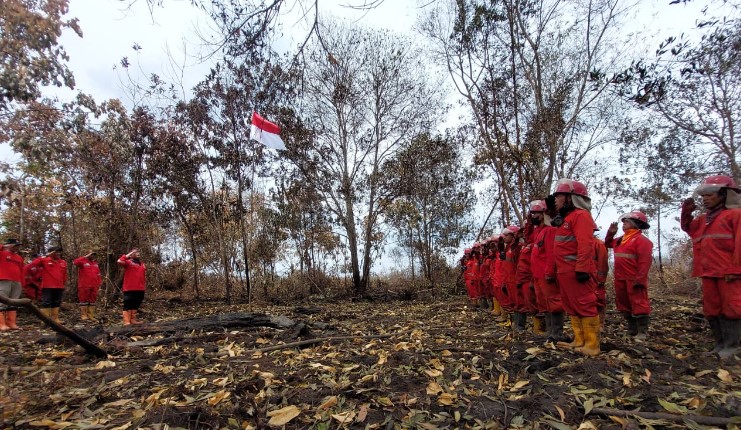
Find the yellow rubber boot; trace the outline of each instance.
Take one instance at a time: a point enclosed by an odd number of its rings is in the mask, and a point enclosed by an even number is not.
[[[6,321],[6,312],[0,312],[0,331],[8,331],[10,328],[7,326]]]
[[[82,320],[88,320],[88,310],[86,305],[80,305],[81,319]]]
[[[533,319],[533,333],[537,335],[541,335],[546,334],[545,327],[545,321],[543,317],[539,316],[534,316]]]
[[[124,325],[131,325],[131,318],[130,311],[124,310],[122,313],[123,317]]]
[[[92,321],[97,321],[95,314],[95,305],[89,305],[87,308],[87,312],[88,318]]]
[[[582,318],[577,316],[572,316],[570,317],[573,333],[574,331],[574,338],[571,343],[561,342],[557,342],[556,346],[562,348],[569,349],[578,348],[584,346],[585,341],[584,336],[584,332],[582,324]]]
[[[502,314],[502,309],[500,303],[494,298],[492,298],[492,314],[496,316],[498,316]]]
[[[584,334],[584,346],[574,349],[577,351],[589,356],[597,356],[600,352],[600,319],[598,315],[594,317],[586,317],[582,318],[582,323]]]
[[[59,318],[60,307],[55,307],[50,309],[51,311],[51,318],[58,324],[62,324],[61,320]]]
[[[17,311],[15,310],[10,310],[12,311],[7,311],[5,312],[6,320],[6,324],[9,329],[14,330],[18,330],[19,328],[17,325]]]

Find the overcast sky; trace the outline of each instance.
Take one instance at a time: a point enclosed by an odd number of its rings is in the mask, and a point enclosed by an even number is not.
[[[185,92],[202,79],[213,63],[199,59],[204,52],[196,29],[207,30],[209,21],[189,0],[164,0],[164,6],[150,11],[145,0],[137,0],[128,8],[130,1],[110,0],[70,0],[69,16],[78,18],[84,35],[82,39],[68,31],[60,40],[70,56],[69,66],[75,74],[76,90],[52,89],[48,92],[64,100],[72,98],[78,92],[90,93],[97,101],[119,97],[128,107],[133,104],[124,84],[127,78],[120,65],[121,58],[127,57],[131,66],[128,71],[138,80],[140,72],[146,75],[157,72],[170,82],[180,80],[171,65],[171,58],[186,66],[181,79]],[[638,0],[635,16],[624,29],[625,33],[638,32],[644,45],[634,47],[652,54],[660,40],[692,28],[706,2],[697,0],[685,5],[669,5],[670,0]],[[411,32],[421,13],[417,0],[386,0],[380,7],[367,11],[356,11],[341,5],[362,4],[368,0],[319,0],[321,16],[333,15],[371,26],[391,29],[403,33]],[[296,46],[306,34],[308,24],[302,17],[301,3],[288,1],[282,17],[283,37],[277,40],[275,48],[281,50]],[[598,222],[604,230],[618,213],[606,207]],[[0,152],[5,161],[18,161],[7,149]],[[480,223],[489,211],[481,207]],[[133,49],[134,44],[142,48],[137,51]]]

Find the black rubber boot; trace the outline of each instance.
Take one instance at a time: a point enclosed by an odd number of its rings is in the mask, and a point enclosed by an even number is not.
[[[710,326],[712,336],[715,342],[715,347],[708,353],[712,354],[716,354],[722,349],[724,345],[723,338],[723,333],[721,327],[721,321],[720,317],[708,317],[707,320]]]
[[[513,319],[512,324],[513,330],[517,332],[523,332],[526,328],[526,314],[516,311],[513,315]]]
[[[721,316],[720,320],[720,324],[723,338],[722,347],[717,353],[722,360],[729,359],[740,352],[739,349],[739,340],[741,336],[741,319],[729,319]]]
[[[640,315],[632,317],[635,321],[636,327],[636,331],[635,340],[645,340],[647,337],[650,318],[648,315]]]
[[[557,313],[552,313],[551,316],[552,327],[551,328],[548,339],[554,343],[564,341],[571,341],[571,339],[565,338],[563,334],[564,315],[561,311]]]
[[[627,322],[628,326],[628,334],[631,336],[636,336],[638,333],[638,328],[636,318],[634,317],[629,313],[625,312],[623,314]]]

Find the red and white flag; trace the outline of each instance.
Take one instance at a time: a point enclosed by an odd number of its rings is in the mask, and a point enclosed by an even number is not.
[[[280,126],[266,120],[254,111],[253,111],[250,138],[262,143],[267,147],[279,150],[285,150],[287,149],[284,143],[280,137]]]

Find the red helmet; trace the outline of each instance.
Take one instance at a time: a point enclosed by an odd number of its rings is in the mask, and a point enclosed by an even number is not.
[[[561,179],[557,182],[555,190],[553,194],[563,193],[579,195],[584,197],[589,198],[588,191],[585,185],[581,182],[574,180],[564,178],[566,179]]]
[[[481,247],[481,243],[480,242],[476,242],[473,244],[473,248],[475,249]]]
[[[503,236],[509,234],[516,234],[520,229],[520,227],[519,226],[511,225],[502,230],[501,235]]]
[[[488,239],[493,242],[497,242],[499,239],[500,235],[498,234],[494,234]]]
[[[545,212],[547,208],[544,200],[536,200],[531,202],[530,201],[529,208],[530,212]]]
[[[731,189],[737,192],[741,192],[741,190],[735,182],[730,176],[722,175],[714,175],[706,178],[702,183],[695,191],[695,194],[713,193],[717,193],[720,189],[725,188]]]
[[[471,253],[472,249],[470,248],[466,248],[464,251],[464,255],[467,255]]]
[[[642,211],[634,210],[625,214],[620,217],[620,221],[627,219],[633,220],[638,228],[644,230],[649,228],[648,220],[646,215]]]

